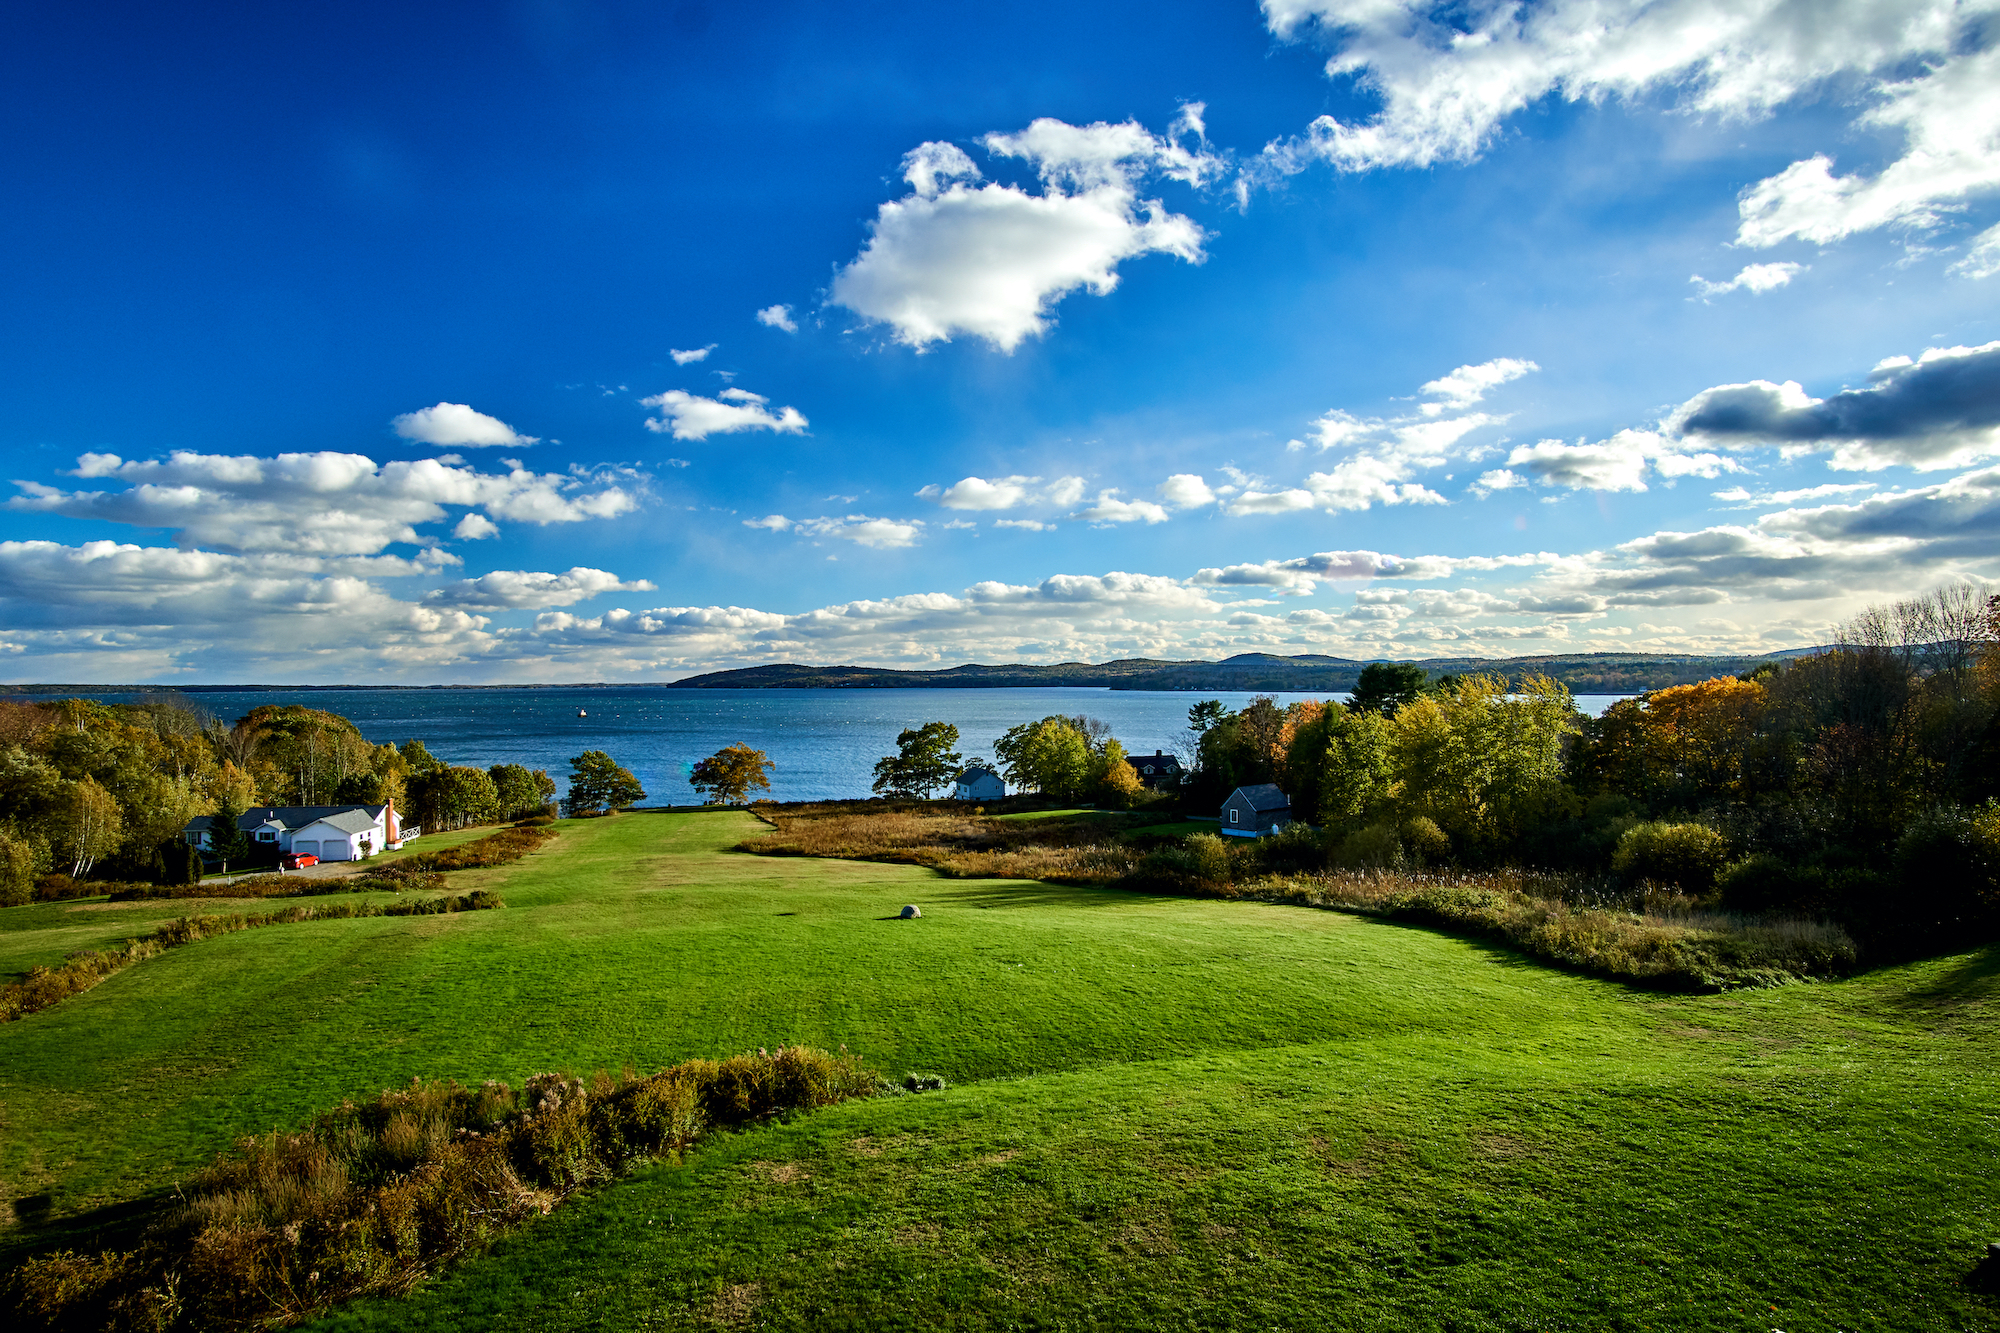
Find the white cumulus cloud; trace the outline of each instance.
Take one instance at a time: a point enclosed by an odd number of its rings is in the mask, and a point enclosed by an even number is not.
[[[469,405],[440,402],[432,406],[394,417],[390,423],[398,435],[409,440],[442,447],[532,446],[539,438],[519,434],[504,422],[473,409]]]
[[[1808,266],[1791,261],[1746,265],[1734,278],[1724,282],[1711,282],[1696,274],[1689,279],[1697,288],[1696,299],[1704,300],[1742,288],[1758,294],[1785,286],[1799,273],[1805,271]]]
[[[1214,503],[1218,497],[1201,476],[1196,474],[1173,474],[1157,488],[1156,492],[1166,505],[1174,509],[1186,510]]]
[[[796,434],[804,432],[810,423],[796,408],[787,406],[772,412],[768,406],[769,398],[735,387],[722,390],[715,398],[707,398],[681,390],[671,390],[641,400],[643,406],[659,409],[660,417],[646,420],[647,429],[683,440],[702,440],[711,435],[756,430]]]
[[[1151,524],[1168,521],[1168,512],[1160,505],[1149,501],[1118,499],[1120,492],[1115,488],[1101,490],[1094,504],[1069,516],[1074,519],[1098,523],[1125,523],[1141,521]]]
[[[694,349],[670,349],[670,357],[678,367],[705,360],[718,344],[711,343],[703,347]]]
[[[1515,358],[1497,358],[1484,363],[1461,366],[1444,376],[1422,385],[1420,393],[1442,400],[1422,405],[1424,414],[1436,415],[1446,410],[1462,411],[1478,403],[1492,389],[1541,369],[1535,361]]]
[[[790,333],[796,333],[798,326],[793,314],[793,308],[788,304],[775,304],[755,311],[755,318],[762,324]]]
[[[1195,222],[1139,195],[1141,182],[1154,172],[1198,184],[1220,170],[1219,158],[1177,140],[1200,132],[1198,107],[1191,122],[1185,112],[1168,138],[1156,137],[1134,122],[1078,126],[1043,117],[1018,134],[988,134],[982,144],[991,155],[1029,160],[1042,178],[1039,194],[1001,183],[986,183],[968,155],[951,144],[923,143],[903,159],[910,194],[881,205],[864,250],[834,278],[831,301],[893,329],[896,340],[920,350],[964,332],[1007,352],[1046,330],[1052,305],[1079,288],[1104,296],[1116,288],[1120,263],[1155,251],[1201,263],[1204,232]]]

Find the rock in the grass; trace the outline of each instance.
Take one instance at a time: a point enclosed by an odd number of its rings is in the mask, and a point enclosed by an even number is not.
[[[915,905],[906,905],[901,909],[900,916],[901,919],[910,919],[922,917],[921,909]]]

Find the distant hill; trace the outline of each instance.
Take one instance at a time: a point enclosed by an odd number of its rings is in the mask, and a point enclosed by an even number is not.
[[[1217,661],[1177,661],[1126,659],[1101,664],[1063,663],[1049,666],[969,664],[941,670],[904,670],[870,667],[775,664],[700,674],[673,683],[678,687],[724,689],[1094,687],[1127,690],[1194,690],[1342,692],[1352,688],[1366,661],[1315,655],[1244,654]],[[1561,681],[1575,693],[1627,694],[1743,672],[1764,661],[1800,656],[1817,650],[1794,649],[1756,656],[1704,656],[1671,654],[1595,653],[1493,659],[1464,657],[1425,659],[1416,663],[1432,674],[1498,673],[1513,679],[1540,672]]]

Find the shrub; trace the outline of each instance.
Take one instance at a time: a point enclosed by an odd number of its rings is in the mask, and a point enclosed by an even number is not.
[[[556,822],[554,814],[545,811],[525,818],[516,822],[515,827],[520,828],[536,828],[545,827]]]
[[[1407,855],[1419,866],[1442,864],[1450,859],[1451,845],[1449,838],[1433,820],[1425,816],[1417,816],[1403,822],[1399,829],[1402,845]]]
[[[1683,891],[1697,896],[1711,891],[1727,859],[1727,844],[1720,834],[1703,824],[1652,822],[1634,825],[1620,838],[1612,863],[1613,872],[1630,881],[1649,880],[1676,886]]]
[[[1189,876],[1199,882],[1211,884],[1224,884],[1234,878],[1234,865],[1229,843],[1219,834],[1201,832],[1184,839],[1183,847],[1187,857],[1187,869]]]
[[[1315,829],[1302,823],[1293,823],[1281,831],[1261,837],[1251,844],[1257,861],[1268,872],[1277,873],[1321,869],[1327,860],[1323,836]]]
[[[803,1047],[713,1061],[693,1061],[646,1076],[576,1078],[559,1072],[534,1075],[517,1091],[505,1083],[421,1082],[322,1114],[300,1131],[244,1139],[176,1190],[130,1250],[83,1256],[68,1252],[32,1258],[11,1277],[11,1305],[44,1327],[230,1329],[294,1323],[358,1295],[406,1291],[427,1273],[551,1209],[582,1185],[611,1178],[648,1159],[679,1156],[710,1128],[730,1127],[869,1094],[877,1080],[854,1059]]]
[[[1335,866],[1348,870],[1387,870],[1400,869],[1403,863],[1402,843],[1394,824],[1376,823],[1349,833],[1334,850],[1332,859]]]
[[[1991,806],[1977,813],[1950,807],[1928,811],[1910,822],[1897,841],[1894,855],[1896,915],[1915,935],[1929,935],[1980,923],[2000,911],[2000,835],[2000,811]]]
[[[1814,866],[1796,866],[1773,854],[1764,851],[1727,866],[1717,877],[1716,884],[1722,906],[1730,911],[1756,913],[1779,911],[1825,911],[1829,891],[1824,869]]]

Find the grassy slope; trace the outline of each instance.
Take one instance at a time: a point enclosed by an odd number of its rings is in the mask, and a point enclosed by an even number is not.
[[[293,900],[230,897],[224,884],[216,884],[216,893],[201,898],[144,900],[110,904],[103,896],[0,909],[0,984],[22,979],[33,965],[55,966],[71,953],[82,949],[103,949],[147,933],[166,921],[192,914],[265,911]],[[418,840],[402,852],[381,853],[367,864],[377,869],[421,851],[433,851],[493,834],[492,827],[476,827]],[[352,896],[354,902],[388,901],[397,895],[385,892]]]
[[[146,963],[57,1010],[0,1029],[0,1172],[18,1193],[52,1188],[59,1212],[155,1188],[240,1133],[295,1122],[321,1106],[419,1074],[514,1078],[547,1067],[670,1061],[787,1041],[850,1045],[886,1072],[935,1071],[969,1087],[851,1106],[727,1141],[578,1202],[419,1296],[337,1314],[329,1326],[622,1328],[757,1320],[792,1326],[1507,1327],[1865,1328],[1993,1326],[1995,1307],[1956,1286],[2000,1221],[1993,1045],[2000,959],[1993,951],[1828,986],[1708,999],[1660,998],[1546,970],[1476,944],[1325,912],[935,877],[906,867],[726,855],[752,821],[714,814],[593,820],[518,867],[454,876],[454,887],[502,886],[508,910],[458,917],[315,923],[216,939]],[[924,907],[922,922],[883,920],[905,901]]]

